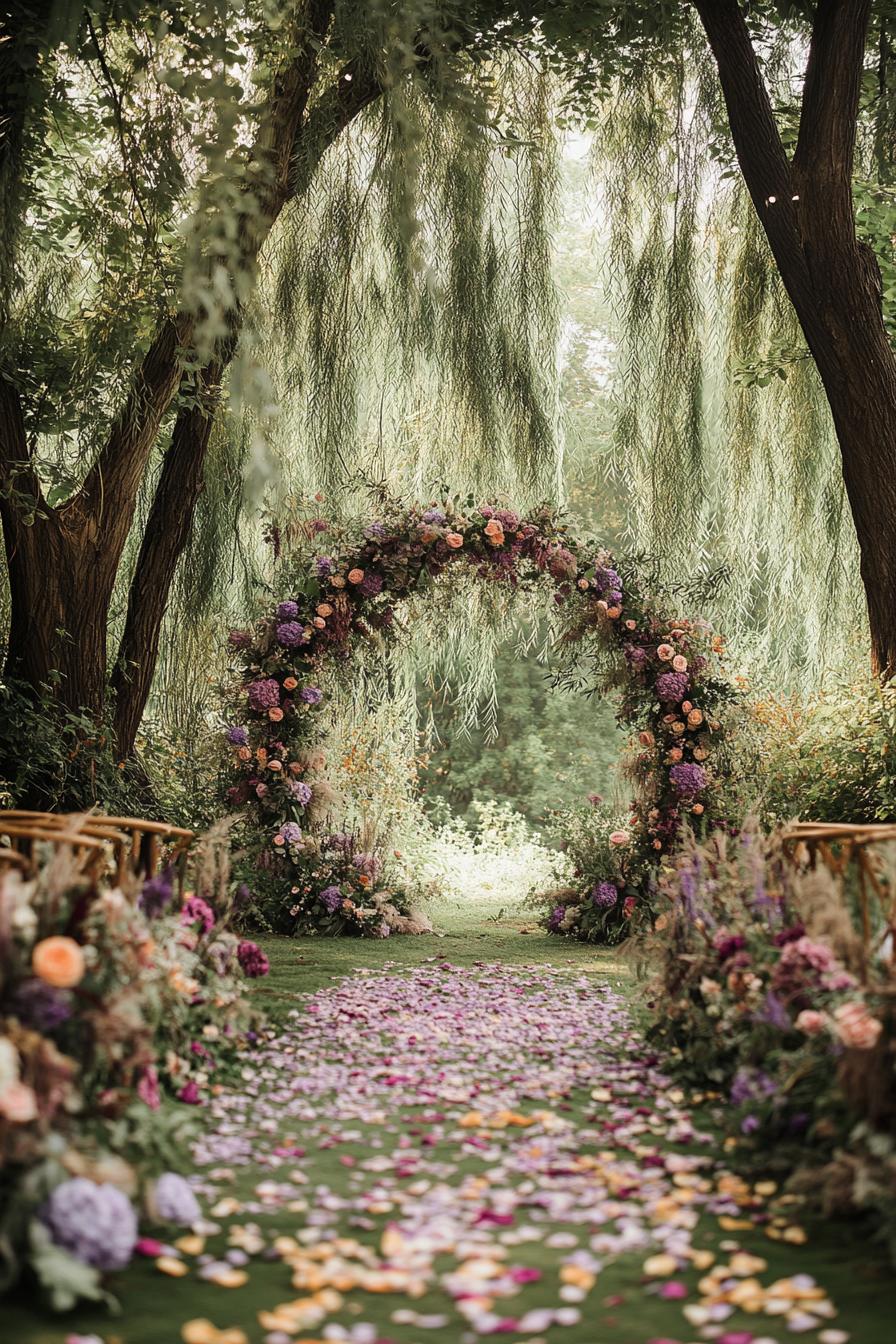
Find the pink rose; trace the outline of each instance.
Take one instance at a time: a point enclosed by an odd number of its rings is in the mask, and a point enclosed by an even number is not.
[[[874,1049],[882,1031],[882,1023],[869,1012],[865,1005],[859,1002],[849,1002],[838,1007],[833,1014],[839,1039],[846,1047],[864,1050]]]
[[[487,523],[484,531],[491,544],[496,547],[502,545],[505,539],[503,526],[497,518],[491,518]]]
[[[13,1081],[7,1085],[0,1096],[0,1112],[10,1123],[21,1124],[33,1121],[37,1116],[37,1107],[35,1094],[31,1087],[19,1081]]]
[[[818,1035],[826,1028],[828,1021],[826,1014],[815,1010],[803,1010],[798,1015],[795,1022],[796,1029],[810,1036]]]
[[[627,846],[630,842],[631,837],[629,832],[625,830],[615,830],[608,836],[610,845],[622,847]]]
[[[664,661],[671,661],[675,654],[673,646],[667,643],[663,643],[658,646],[656,651],[659,658]]]
[[[681,672],[685,672],[689,666],[687,660],[682,654],[677,654],[672,659],[672,666],[675,671]]]
[[[458,549],[462,547],[464,539],[462,534],[452,531],[448,531],[445,536],[446,544],[452,549]]]

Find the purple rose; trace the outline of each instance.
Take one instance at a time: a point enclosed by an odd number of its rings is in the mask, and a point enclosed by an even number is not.
[[[302,624],[296,621],[285,621],[276,626],[276,636],[279,643],[285,647],[292,648],[309,642],[309,636]]]
[[[53,1189],[40,1215],[54,1242],[82,1262],[102,1271],[122,1270],[131,1260],[137,1238],[137,1219],[133,1206],[125,1194],[112,1184],[99,1184],[82,1176],[61,1182]]]
[[[257,712],[261,712],[278,706],[280,699],[280,685],[274,678],[263,678],[249,684],[247,691],[248,700],[251,708]]]
[[[288,621],[295,620],[299,614],[299,608],[297,603],[291,600],[282,602],[277,606],[276,613],[279,620],[284,621]]]
[[[258,978],[267,975],[270,969],[269,961],[266,955],[256,943],[245,939],[239,943],[237,950],[237,958],[245,975],[250,978]]]
[[[706,773],[702,767],[695,763],[684,762],[674,765],[669,772],[669,778],[675,789],[682,797],[692,797],[704,789],[707,783]]]
[[[618,898],[618,888],[610,881],[601,881],[595,885],[592,891],[592,901],[595,906],[602,909],[609,909],[616,905]]]
[[[658,698],[662,701],[668,703],[680,703],[686,696],[689,686],[689,677],[684,673],[669,671],[661,674],[656,679],[655,688]]]
[[[159,916],[171,902],[174,894],[174,869],[169,865],[164,871],[146,880],[138,897],[138,906],[149,919]]]
[[[311,705],[316,705],[320,703],[323,697],[322,691],[318,687],[308,686],[301,689],[299,693],[299,699],[305,703]]]
[[[181,910],[181,923],[186,926],[198,923],[202,933],[206,934],[211,931],[215,923],[215,914],[211,907],[203,898],[196,896],[191,896],[185,902]]]

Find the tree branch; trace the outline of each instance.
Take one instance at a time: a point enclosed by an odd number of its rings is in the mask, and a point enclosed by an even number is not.
[[[854,238],[854,216],[851,186],[858,111],[872,0],[818,0],[806,69],[798,139],[793,161],[794,176],[807,212],[821,210],[834,219],[839,235]]]

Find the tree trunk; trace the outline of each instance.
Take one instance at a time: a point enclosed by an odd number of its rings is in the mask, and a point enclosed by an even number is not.
[[[860,90],[871,0],[817,0],[805,79],[798,141],[792,164],[784,151],[760,65],[738,0],[693,0],[716,60],[738,161],[746,184],[822,380],[840,446],[844,480],[859,543],[875,671],[886,680],[896,676],[896,362],[882,319],[880,275],[874,255],[856,236],[851,186]]]

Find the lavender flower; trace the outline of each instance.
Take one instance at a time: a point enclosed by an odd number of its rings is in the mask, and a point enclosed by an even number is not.
[[[151,1198],[151,1212],[158,1221],[171,1223],[181,1226],[190,1226],[201,1218],[201,1210],[195,1195],[187,1180],[177,1173],[167,1172],[157,1178],[152,1189]]]
[[[249,684],[247,692],[250,707],[254,710],[260,712],[279,706],[280,694],[279,682],[272,678],[263,678]]]
[[[226,734],[227,741],[234,746],[240,746],[247,745],[249,740],[248,730],[244,726],[234,725],[228,728]]]
[[[425,511],[421,516],[422,522],[433,525],[440,526],[444,526],[447,520],[445,515],[440,509],[432,508]]]
[[[680,703],[686,696],[689,686],[689,677],[684,673],[669,671],[661,674],[656,679],[655,688],[658,698],[662,701],[668,703]]]
[[[683,797],[693,797],[706,787],[707,780],[706,773],[702,767],[695,763],[684,762],[674,765],[669,772],[669,778],[676,791]]]
[[[174,894],[174,871],[170,865],[161,872],[146,880],[138,897],[138,906],[149,919],[157,918],[169,906]]]
[[[592,901],[595,906],[602,909],[609,909],[616,905],[618,898],[618,888],[610,881],[601,881],[595,885],[592,891]]]
[[[323,693],[319,688],[312,686],[302,687],[299,693],[299,699],[305,703],[311,705],[316,705],[320,703],[323,697]]]
[[[276,625],[276,636],[278,641],[282,646],[292,648],[309,642],[309,636],[302,624],[296,621],[288,621]]]
[[[43,1033],[51,1033],[72,1016],[72,997],[69,992],[52,986],[37,978],[30,978],[21,982],[11,1000],[11,1010],[22,1024]]]
[[[299,605],[294,601],[289,600],[281,602],[277,607],[276,614],[279,620],[284,621],[291,621],[296,619],[299,614]]]
[[[307,807],[311,800],[312,796],[312,790],[310,786],[303,781],[297,781],[295,788],[291,790],[291,794],[302,807]]]
[[[129,1199],[114,1185],[96,1183],[82,1176],[62,1182],[53,1189],[40,1214],[54,1242],[82,1262],[104,1271],[123,1269],[131,1259],[137,1238],[137,1217]]]
[[[295,822],[286,822],[280,828],[278,833],[286,844],[294,844],[302,841],[302,831],[300,825]]]
[[[237,950],[237,958],[245,976],[252,978],[257,978],[267,975],[270,969],[269,961],[266,955],[256,943],[245,939],[239,943]]]
[[[342,895],[339,887],[334,885],[326,888],[320,892],[319,897],[320,901],[326,908],[329,913],[333,913],[338,909],[342,902]]]

